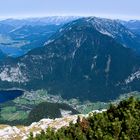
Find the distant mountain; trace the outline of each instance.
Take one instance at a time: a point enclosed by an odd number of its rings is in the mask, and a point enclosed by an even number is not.
[[[92,17],[87,19],[89,23],[90,22],[93,25],[95,29],[99,31],[101,33],[109,36],[113,38],[114,38],[114,40],[126,47],[134,49],[137,51],[140,51],[140,36],[138,36],[122,24],[119,21],[115,20],[100,18],[95,18],[97,17],[92,18]]]
[[[44,47],[34,49],[27,54],[22,57],[15,59],[6,61],[1,63],[0,72],[0,80],[1,78],[0,87],[4,89],[4,84],[7,87],[18,87],[28,89],[33,89],[46,88],[49,93],[56,94],[61,94],[65,98],[78,98],[82,100],[100,100],[104,101],[116,98],[119,94],[127,92],[132,90],[140,90],[139,82],[132,83],[136,80],[140,78],[139,74],[140,64],[140,56],[135,54],[131,45],[131,48],[125,46],[120,44],[122,37],[119,41],[117,38],[119,34],[126,35],[131,35],[127,29],[116,21],[109,20],[96,18],[83,18],[78,20],[71,22],[61,28],[57,33],[53,35],[52,40],[47,41]],[[104,30],[102,26],[103,24],[103,20],[105,25]],[[114,31],[117,27],[118,34]],[[115,24],[114,26],[111,26],[111,22]],[[124,40],[124,43],[127,44],[127,40]],[[113,33],[111,35],[111,28]]]
[[[16,57],[21,56],[25,54],[29,51],[33,49],[38,47],[42,47],[45,42],[50,42],[49,38],[60,28],[65,24],[81,17],[48,17],[46,18],[35,18],[16,20],[18,19],[9,19],[1,21],[0,22],[0,46],[1,50],[9,56]],[[105,34],[113,38],[118,42],[122,44],[126,47],[129,47],[135,49],[136,51],[140,51],[140,38],[136,34],[129,30],[117,21],[115,20],[106,19],[100,18],[91,18],[93,17],[89,18],[88,19],[94,27],[94,28],[100,32],[100,33]],[[53,36],[52,38],[51,40],[53,40]]]
[[[48,41],[49,39],[61,26],[59,25],[54,25],[38,26],[29,26],[31,25],[27,26],[27,25],[25,26],[21,26],[23,27],[12,30],[9,34],[12,39],[16,42],[16,45],[12,43],[13,44],[8,45],[7,48],[9,48],[9,53],[12,53],[11,50],[11,48],[16,49],[14,48],[18,49],[17,52],[13,52],[13,57],[14,56],[20,56],[25,54],[29,51],[35,48],[42,47],[47,39]],[[6,51],[8,52],[7,49]],[[19,55],[18,54],[19,51]]]
[[[13,29],[15,28],[11,25],[7,25],[7,24],[0,23],[0,34],[4,34],[4,35],[8,33]]]
[[[23,55],[34,48],[41,47],[42,47],[46,40],[48,40],[50,36],[54,34],[61,26],[57,25],[53,25],[39,26],[26,26],[28,25],[17,28],[12,28],[12,30],[7,29],[7,30],[2,27],[1,29],[0,27],[0,49],[9,56],[16,57]]]
[[[46,41],[47,40],[62,26],[57,25],[53,25],[39,26],[26,26],[28,25],[17,28],[13,28],[13,29],[9,31],[10,30],[5,31],[2,27],[2,30],[0,27],[0,33],[1,31],[0,38],[0,48],[3,52],[9,56],[14,57],[16,57],[21,56],[25,54],[29,51],[33,49],[38,47],[42,47]]]
[[[69,16],[52,16],[50,17],[34,18],[17,19],[8,19],[0,21],[0,23],[13,26],[16,27],[28,25],[35,26],[42,26],[56,24],[54,25],[59,25],[64,24],[77,19],[81,17]]]
[[[131,20],[129,21],[121,21],[122,24],[135,33],[139,35],[140,35],[140,20]]]
[[[16,19],[9,19],[1,21],[0,22],[0,49],[9,56],[16,57],[21,56],[25,54],[29,51],[33,49],[33,48],[42,47],[47,40],[61,27],[66,23],[79,17],[48,17],[46,18],[41,18],[23,19],[20,20]]]

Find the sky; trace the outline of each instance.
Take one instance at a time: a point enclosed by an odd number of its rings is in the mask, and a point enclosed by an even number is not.
[[[56,16],[96,16],[109,18],[122,19],[140,19],[140,0],[0,0],[0,18],[18,18],[33,17],[37,17]]]

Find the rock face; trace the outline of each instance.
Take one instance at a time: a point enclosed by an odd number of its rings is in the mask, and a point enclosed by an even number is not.
[[[139,81],[139,76],[136,75],[140,68],[140,56],[135,54],[132,48],[137,48],[136,46],[132,46],[131,42],[136,39],[132,34],[132,33],[119,23],[115,21],[103,19],[95,18],[84,18],[69,23],[64,26],[47,42],[46,42],[44,47],[35,49],[31,51],[24,56],[16,59],[6,61],[1,63],[0,74],[0,87],[3,88],[5,84],[8,87],[16,87],[28,89],[39,89],[44,88],[48,90],[52,94],[60,94],[64,98],[79,98],[82,100],[96,100],[105,101],[116,98],[119,94],[128,92],[131,90],[140,90]]]
[[[6,126],[0,125],[0,140],[16,140],[14,139],[19,140],[26,140],[30,134],[30,132],[33,132],[33,136],[35,136],[41,132],[41,130],[45,130],[49,127],[54,129],[57,130],[64,126],[68,126],[70,122],[76,123],[77,121],[78,116],[83,117],[88,117],[90,113],[86,115],[72,115],[66,116],[62,118],[56,118],[55,120],[51,119],[43,119],[38,122],[35,122],[33,123],[29,126],[18,126],[20,127],[12,126]],[[100,110],[102,111],[96,110],[92,111],[95,113],[100,113],[104,111],[107,111],[105,110]]]
[[[48,127],[56,129],[56,130],[64,126],[68,126],[71,121],[74,123],[75,123],[77,119],[77,115],[73,115],[75,116],[68,116],[63,118],[59,118],[54,120],[50,119],[42,119],[41,121],[32,123],[31,125],[26,127],[27,126],[23,127],[25,126],[18,127],[12,126],[14,127],[10,126],[0,126],[0,140],[6,140],[10,139],[11,140],[26,140],[28,137],[31,131],[32,132],[33,132],[34,137],[35,135],[40,133],[42,129],[43,130],[46,130]]]

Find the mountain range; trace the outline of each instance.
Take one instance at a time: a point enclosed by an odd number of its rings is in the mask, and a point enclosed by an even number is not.
[[[16,27],[23,26],[27,25],[27,26],[31,25],[32,26],[37,26],[35,25],[39,26],[52,25],[59,25],[67,23],[73,21],[71,20],[75,20],[81,17],[71,16],[51,16],[49,17],[32,18],[18,19],[13,19],[15,18],[11,19],[13,18],[9,19],[1,20],[0,23],[5,24],[7,25]]]
[[[0,49],[7,55],[11,57],[17,57],[21,56],[25,54],[29,51],[33,49],[38,47],[42,47],[43,45],[49,38],[51,36],[62,26],[66,23],[76,19],[79,17],[48,17],[46,18],[38,18],[20,19],[9,19],[0,21]]]
[[[54,34],[65,24],[72,21],[77,19],[81,17],[61,17],[53,16],[55,17],[38,18],[18,19],[8,19],[0,21],[0,49],[7,55],[11,57],[17,57],[21,56],[25,54],[29,51],[33,49],[38,47],[42,47],[45,42]],[[140,38],[138,33],[139,31],[139,21],[120,21],[114,20],[112,23],[112,20],[100,18],[94,18],[93,25],[97,30],[99,29],[101,33],[102,33],[115,38],[116,40],[122,44],[127,47],[132,47],[136,49],[136,51],[139,51],[139,42],[140,44],[139,38]]]
[[[11,59],[9,58],[4,61],[0,62],[0,88],[6,88],[17,87],[30,90],[34,90],[43,88],[48,90],[49,93],[54,94],[60,94],[64,98],[79,98],[80,100],[105,101],[110,100],[115,98],[120,94],[135,90],[140,90],[139,80],[140,76],[140,57],[139,52],[140,40],[139,36],[134,33],[118,21],[114,20],[92,17],[82,18],[70,22],[64,25],[46,41],[42,47],[36,48],[30,51],[26,54],[20,57]]]

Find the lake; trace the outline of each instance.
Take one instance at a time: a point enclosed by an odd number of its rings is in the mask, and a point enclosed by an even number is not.
[[[1,103],[12,100],[20,96],[25,92],[21,90],[0,90],[0,103]]]

